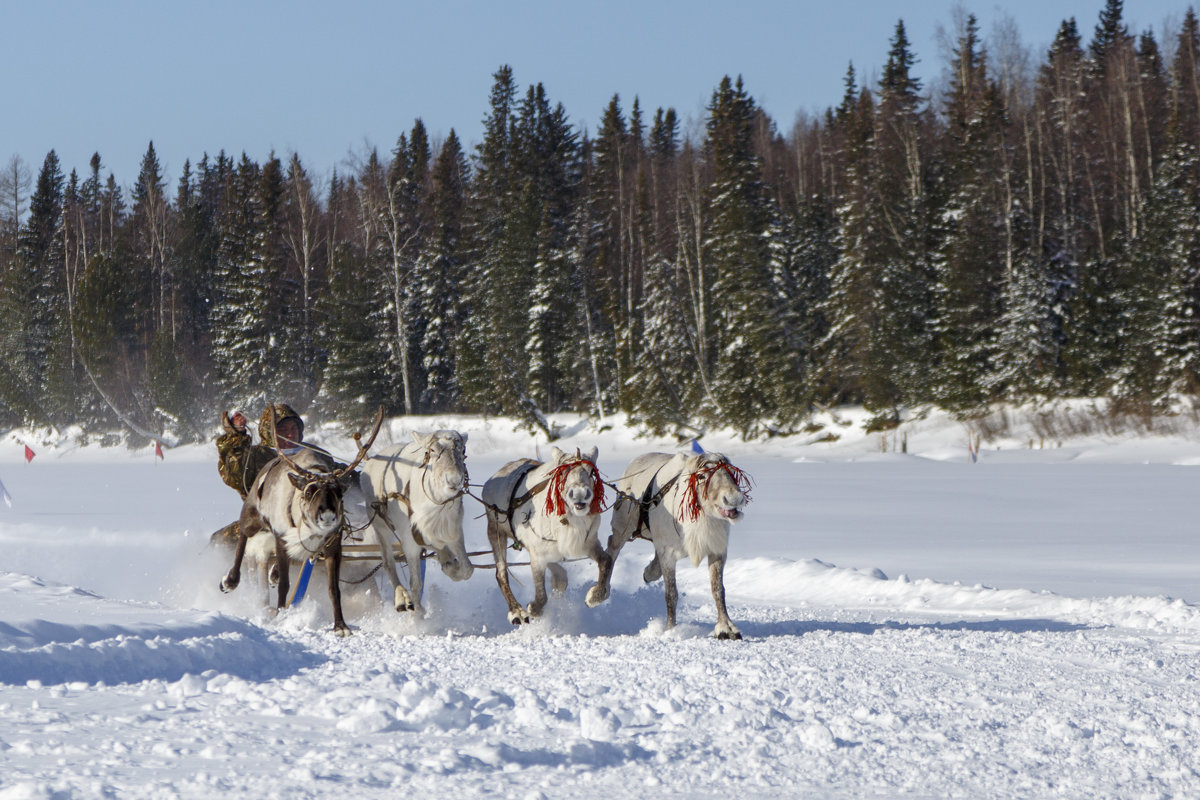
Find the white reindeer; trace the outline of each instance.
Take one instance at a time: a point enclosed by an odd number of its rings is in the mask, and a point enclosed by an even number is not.
[[[541,614],[547,602],[545,575],[548,569],[551,573],[554,592],[563,593],[567,586],[567,574],[560,562],[566,559],[589,557],[597,562],[601,577],[611,571],[611,559],[598,542],[598,530],[603,500],[603,486],[595,465],[598,452],[596,448],[585,454],[569,455],[555,447],[550,461],[544,463],[529,459],[510,462],[484,484],[482,495],[487,508],[488,536],[495,556],[497,581],[509,608],[508,621],[514,625],[528,622]],[[510,540],[515,540],[529,555],[535,596],[526,609],[521,607],[509,587],[507,557]],[[607,580],[603,592],[599,582],[588,591],[585,602],[594,607],[607,597]]]
[[[642,575],[646,583],[664,578],[668,628],[675,626],[678,595],[676,580],[676,562],[687,556],[696,567],[707,557],[712,593],[718,616],[714,634],[719,639],[741,639],[741,634],[729,618],[726,607],[723,574],[727,556],[730,525],[745,516],[743,509],[749,498],[749,478],[722,454],[706,453],[700,455],[652,453],[636,457],[617,483],[618,498],[613,507],[612,531],[606,551],[614,562],[624,544],[636,535],[642,535],[654,544],[655,556]],[[607,593],[611,566],[604,580],[603,592]]]
[[[413,610],[420,617],[425,613],[420,601],[423,584],[420,567],[423,547],[436,553],[443,572],[454,581],[467,580],[473,572],[464,544],[462,496],[466,490],[468,478],[465,462],[466,435],[452,430],[440,430],[431,434],[414,433],[412,442],[380,453],[368,459],[363,469],[363,490],[374,506],[371,526],[381,551],[382,567],[394,589],[394,604],[397,611]],[[398,541],[407,561],[410,580],[407,590],[400,582],[392,550],[393,540]]]
[[[243,559],[246,555],[248,542],[253,541],[262,556],[264,535],[274,537],[275,563],[279,566],[277,609],[285,609],[290,586],[289,562],[324,557],[334,618],[333,631],[341,637],[351,633],[343,617],[339,582],[342,552],[342,532],[345,526],[344,498],[350,493],[353,502],[361,504],[354,468],[362,461],[379,431],[383,414],[381,406],[369,439],[364,446],[358,433],[354,437],[359,446],[358,454],[351,464],[340,468],[326,453],[303,448],[293,457],[282,451],[260,471],[245,499],[239,522],[234,563],[220,584],[221,591],[232,591],[239,586]]]

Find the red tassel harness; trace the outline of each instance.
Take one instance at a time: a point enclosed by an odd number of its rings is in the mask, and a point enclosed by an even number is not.
[[[702,512],[701,499],[697,484],[703,480],[703,498],[707,499],[711,475],[718,470],[724,470],[729,476],[748,502],[750,498],[751,479],[747,473],[726,461],[712,463],[688,476],[688,484],[680,503],[680,517],[686,521],[693,522],[697,520]]]
[[[598,514],[604,510],[604,484],[594,463],[585,459],[579,459],[561,465],[555,468],[551,474],[546,496],[545,511],[548,515],[561,516],[566,515],[566,502],[563,496],[563,492],[568,475],[574,468],[585,465],[590,468],[593,479],[593,496],[589,513]]]

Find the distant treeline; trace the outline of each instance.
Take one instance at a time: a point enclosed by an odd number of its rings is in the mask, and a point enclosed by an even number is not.
[[[1049,50],[1036,59],[1005,29],[984,43],[973,17],[958,19],[942,88],[924,91],[902,22],[897,24],[879,85],[861,85],[850,67],[841,104],[782,133],[739,80],[722,79],[695,136],[684,135],[673,109],[625,109],[614,96],[594,134],[581,132],[538,83],[521,92],[508,66],[495,72],[481,143],[468,154],[454,132],[434,143],[419,119],[387,155],[372,151],[352,168],[314,179],[297,155],[261,163],[220,153],[186,165],[172,193],[151,144],[128,194],[94,155],[86,174],[67,174],[52,150],[35,178],[16,157],[0,178],[0,421],[205,437],[222,409],[238,405],[254,415],[268,397],[283,399],[323,419],[360,420],[382,403],[390,413],[462,412],[513,415],[539,426],[548,412],[627,413],[653,430],[728,424],[749,435],[793,429],[821,405],[861,401],[886,424],[904,405],[930,403],[968,412],[991,401],[1105,395],[1148,410],[1197,391],[1200,380],[1200,26],[1192,10],[1165,41],[1126,29],[1120,0],[1109,0],[1086,43],[1074,19],[1063,22]]]

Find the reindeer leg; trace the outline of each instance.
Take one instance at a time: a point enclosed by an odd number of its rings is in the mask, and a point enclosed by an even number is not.
[[[406,561],[408,565],[409,579],[409,595],[408,610],[412,611],[417,618],[424,618],[425,610],[421,601],[423,590],[423,579],[421,574],[422,560],[422,549],[410,535],[403,540]]]
[[[242,524],[240,520],[236,528],[236,537],[234,561],[230,569],[220,582],[219,586],[222,592],[228,593],[237,588],[240,582],[241,570],[249,536],[245,533],[249,524]]]
[[[381,561],[384,572],[393,587],[394,605],[396,612],[402,612],[412,609],[412,601],[406,588],[402,585],[397,572],[392,544],[392,531],[388,529],[386,523],[380,522],[379,515],[388,514],[387,520],[391,521],[390,510],[392,503],[389,501],[388,507],[380,511],[378,516],[372,522],[372,529],[381,552]]]
[[[529,615],[516,600],[509,585],[509,577],[507,563],[508,536],[504,528],[489,509],[488,516],[487,534],[492,547],[495,562],[496,578],[502,594],[508,606],[508,619],[511,624],[516,625],[530,622]]]
[[[645,583],[649,584],[659,579],[663,574],[661,563],[659,557],[656,553],[652,560],[645,568],[643,572],[643,579]]]
[[[551,575],[551,590],[558,595],[564,595],[568,586],[568,576],[564,567],[559,562],[551,562],[546,565]]]
[[[614,505],[611,526],[611,533],[605,553],[607,564],[599,558],[593,556],[599,567],[597,584],[590,590],[586,599],[589,606],[594,606],[604,601],[609,596],[613,566],[620,551],[632,538],[636,530],[639,517],[639,506],[631,500],[621,496]]]
[[[342,608],[340,582],[340,567],[342,558],[341,535],[340,530],[334,540],[325,548],[326,568],[329,592],[334,618],[333,632],[340,637],[346,637],[351,635],[351,630],[344,620]]]
[[[715,638],[738,640],[742,638],[741,634],[729,618],[726,607],[723,579],[723,572],[726,558],[709,555],[709,567],[711,586],[717,613],[717,622],[714,632]]]
[[[609,597],[611,576],[616,559],[598,544],[596,540],[591,556],[598,564],[598,576],[596,584],[590,588],[585,598],[588,607],[594,607],[605,601]]]
[[[535,558],[531,551],[530,558],[535,595],[534,599],[527,608],[531,617],[540,617],[548,600],[545,582],[546,564]]]
[[[676,562],[670,558],[664,558],[662,553],[656,553],[655,559],[651,564],[658,563],[664,580],[665,597],[667,613],[666,624],[668,630],[676,626],[676,611],[678,599],[678,591],[676,581]]]
[[[279,578],[277,586],[277,600],[276,609],[281,610],[287,607],[288,597],[290,589],[290,562],[283,537],[276,536],[276,563],[279,567]]]

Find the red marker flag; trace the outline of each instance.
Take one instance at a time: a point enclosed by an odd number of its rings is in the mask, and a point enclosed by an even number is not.
[[[27,463],[31,462],[36,455],[34,451],[27,445],[24,446],[25,452],[25,459]]]
[[[162,459],[165,461],[164,454],[159,441],[155,439],[155,457]]]

